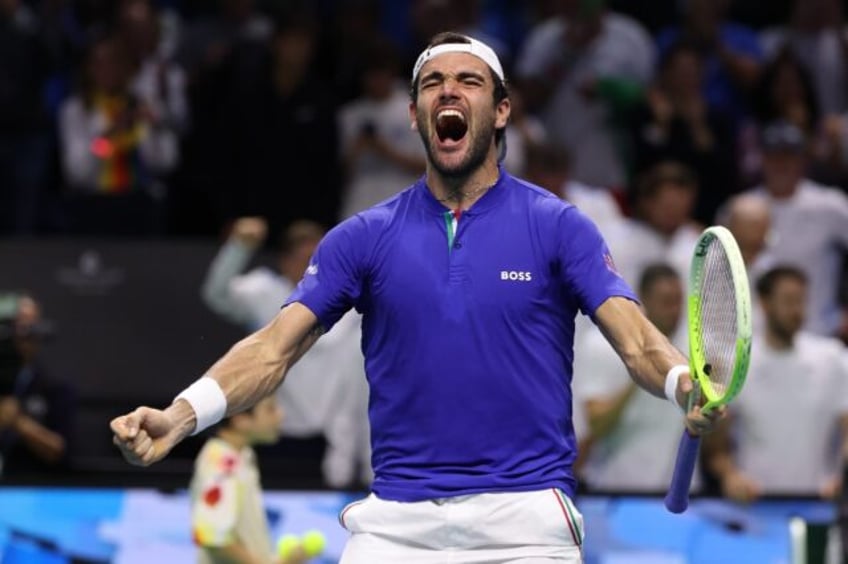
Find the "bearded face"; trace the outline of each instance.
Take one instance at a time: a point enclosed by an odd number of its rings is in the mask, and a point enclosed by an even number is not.
[[[487,65],[475,56],[464,53],[446,53],[427,63],[421,70],[417,103],[412,106],[414,126],[419,132],[427,152],[430,163],[438,173],[447,178],[465,178],[481,166],[495,149],[495,130],[505,126],[509,113],[509,103],[507,99],[496,104],[493,100],[493,82]]]

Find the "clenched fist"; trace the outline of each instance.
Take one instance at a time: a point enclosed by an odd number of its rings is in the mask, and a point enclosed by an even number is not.
[[[140,407],[128,414],[113,419],[110,424],[113,435],[113,442],[121,451],[125,459],[133,465],[147,466],[165,457],[171,449],[193,430],[195,423],[195,415],[188,403],[183,400],[179,400],[163,411],[147,407]]]

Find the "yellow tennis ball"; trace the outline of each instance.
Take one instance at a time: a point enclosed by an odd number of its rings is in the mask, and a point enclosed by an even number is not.
[[[300,546],[300,541],[296,535],[291,534],[287,534],[279,537],[277,544],[277,552],[280,558],[283,559],[289,558]]]
[[[304,553],[308,558],[312,558],[322,553],[326,545],[326,538],[320,531],[312,529],[306,532],[303,536],[301,540]]]

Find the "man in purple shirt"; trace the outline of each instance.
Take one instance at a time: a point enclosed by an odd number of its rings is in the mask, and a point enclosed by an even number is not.
[[[374,479],[371,496],[344,509],[339,520],[352,533],[342,559],[343,564],[447,561],[460,562],[581,562],[582,519],[571,501],[576,485],[571,467],[577,452],[570,412],[574,319],[579,310],[593,318],[619,353],[636,382],[653,394],[683,406],[692,386],[684,358],[643,315],[629,286],[618,276],[606,245],[595,226],[575,208],[539,188],[508,175],[499,165],[502,140],[511,109],[502,69],[494,52],[483,43],[457,34],[439,34],[421,55],[413,70],[410,117],[428,152],[427,175],[398,195],[341,223],[322,240],[300,284],[274,321],[240,342],[163,411],[142,407],[111,422],[116,442],[129,462],[146,465],[164,457],[177,442],[228,414],[244,410],[280,385],[289,367],[352,306],[363,314],[363,346],[370,389]],[[711,428],[719,414],[704,417],[696,406],[685,419],[693,433]]]

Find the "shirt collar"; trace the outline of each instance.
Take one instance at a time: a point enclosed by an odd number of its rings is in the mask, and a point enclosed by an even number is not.
[[[468,210],[463,212],[463,215],[477,215],[485,212],[494,207],[505,198],[507,190],[507,179],[510,177],[501,164],[498,168],[499,172],[498,178],[494,185],[485,192]],[[426,175],[421,177],[415,186],[415,190],[423,202],[423,204],[428,210],[440,215],[452,210],[436,199],[426,184]]]

